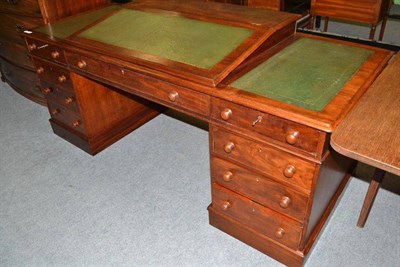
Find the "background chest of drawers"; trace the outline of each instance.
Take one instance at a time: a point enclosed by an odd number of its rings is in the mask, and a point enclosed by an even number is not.
[[[21,32],[26,29],[35,27],[43,23],[41,11],[37,0],[0,0],[0,60],[2,80],[8,82],[12,88],[26,97],[38,103],[45,104],[46,102],[40,88],[38,78],[35,72],[24,41],[20,36]]]
[[[287,12],[296,13],[300,14],[307,13],[310,7],[310,0],[205,0],[208,1],[219,2],[232,4],[243,5],[259,8],[265,8],[274,10],[278,10]]]
[[[0,0],[0,63],[1,77],[3,82],[7,82],[12,88],[27,98],[42,105],[46,105],[46,100],[41,90],[38,77],[35,71],[26,46],[24,39],[20,36],[22,31],[36,27],[40,25],[58,20],[85,11],[102,7],[111,3],[111,0],[88,0],[84,1],[70,0]]]

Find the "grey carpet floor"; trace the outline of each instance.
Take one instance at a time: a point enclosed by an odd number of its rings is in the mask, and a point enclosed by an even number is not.
[[[210,226],[206,208],[211,201],[209,171],[208,132],[202,128],[182,121],[183,117],[176,114],[159,116],[93,158],[53,134],[48,121],[48,109],[32,103],[14,92],[8,85],[0,83],[0,266],[281,266],[281,264],[235,239]],[[400,177],[390,176],[385,181],[390,181],[379,192],[365,228],[361,229],[356,227],[357,218],[369,183],[352,177],[341,199],[307,261],[306,266],[400,266],[400,201],[398,183]],[[329,30],[366,39],[369,31],[368,27],[331,21]],[[387,27],[384,42],[400,44],[400,21],[390,20]]]
[[[208,132],[170,116],[161,115],[94,157],[85,153],[53,134],[49,125],[47,109],[33,103],[14,92],[8,85],[0,83],[0,266],[281,266],[279,263],[209,225],[206,208],[210,201]],[[383,189],[379,193],[369,219],[364,230],[355,226],[368,183],[352,177],[342,198],[307,262],[306,266],[400,266],[400,219],[399,214],[400,196]]]

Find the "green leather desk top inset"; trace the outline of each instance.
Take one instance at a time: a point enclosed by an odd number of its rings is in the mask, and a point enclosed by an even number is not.
[[[327,105],[344,86],[368,59],[374,52],[369,50],[340,44],[307,38],[300,38],[291,45],[287,47],[252,70],[231,84],[233,87],[304,108],[310,110],[319,112]]]
[[[250,29],[213,23],[171,15],[146,12],[126,9],[123,9],[101,22],[78,35],[80,37],[119,47],[136,51],[183,63],[205,69],[211,69],[247,39],[254,31]]]
[[[71,17],[54,23],[48,24],[42,27],[35,29],[35,31],[43,33],[52,36],[62,39],[66,38],[76,32],[82,29],[86,26],[95,21],[115,10],[119,7],[116,6],[111,6],[104,8],[78,16]]]

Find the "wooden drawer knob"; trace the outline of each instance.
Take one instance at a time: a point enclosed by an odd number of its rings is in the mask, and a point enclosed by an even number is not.
[[[51,53],[51,57],[54,59],[60,58],[59,57],[60,55],[58,51],[54,51]]]
[[[225,212],[227,210],[231,207],[231,203],[228,201],[224,201],[226,202],[223,202],[222,208]]]
[[[31,51],[35,50],[37,47],[35,43],[31,43],[33,44],[28,44],[28,50]]]
[[[225,152],[227,153],[231,153],[233,150],[235,146],[233,142],[227,142],[229,143],[225,144],[224,149]]]
[[[60,114],[61,110],[60,112],[60,109],[56,108],[57,109],[53,109],[51,112],[52,115],[54,116]]]
[[[174,91],[170,93],[169,93],[168,97],[170,101],[175,102],[179,96],[178,92]]]
[[[229,171],[226,171],[223,176],[223,180],[226,182],[232,181],[231,180],[233,176],[233,173]]]
[[[283,173],[285,177],[290,178],[292,178],[296,171],[296,168],[292,165],[288,164],[290,165],[287,165]]]
[[[76,128],[80,126],[81,125],[81,121],[79,120],[75,120],[77,121],[72,122],[72,127]]]
[[[67,78],[65,77],[67,76],[62,75],[58,77],[59,82],[63,83],[64,82],[65,82]]]
[[[75,98],[70,96],[65,98],[65,103],[68,105],[74,102],[75,99],[73,99]]]
[[[285,233],[284,229],[282,228],[278,228],[276,232],[275,233],[275,237],[279,239],[281,239]]]
[[[77,64],[79,68],[83,69],[84,68],[88,65],[87,64],[84,60],[80,60]]]
[[[44,73],[45,69],[42,67],[38,67],[36,70],[37,74],[41,74]]]
[[[224,120],[228,120],[231,116],[232,114],[232,110],[228,108],[225,108],[220,114],[221,118]]]
[[[49,87],[47,87],[43,89],[43,93],[46,95],[47,95],[53,92],[53,89]]]
[[[299,132],[297,131],[291,131],[286,137],[286,142],[289,144],[294,145],[296,142],[298,138]]]
[[[279,202],[280,207],[286,209],[289,205],[291,203],[291,199],[289,197],[285,196],[284,195],[281,199],[280,204]]]

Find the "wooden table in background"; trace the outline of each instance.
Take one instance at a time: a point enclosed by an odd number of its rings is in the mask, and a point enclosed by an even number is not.
[[[382,73],[345,120],[339,125],[332,135],[331,142],[332,147],[338,152],[346,156],[377,168],[371,181],[357,225],[363,227],[373,204],[376,195],[385,172],[389,172],[400,176],[400,122],[399,118],[400,110],[400,57],[398,54],[396,57]]]

